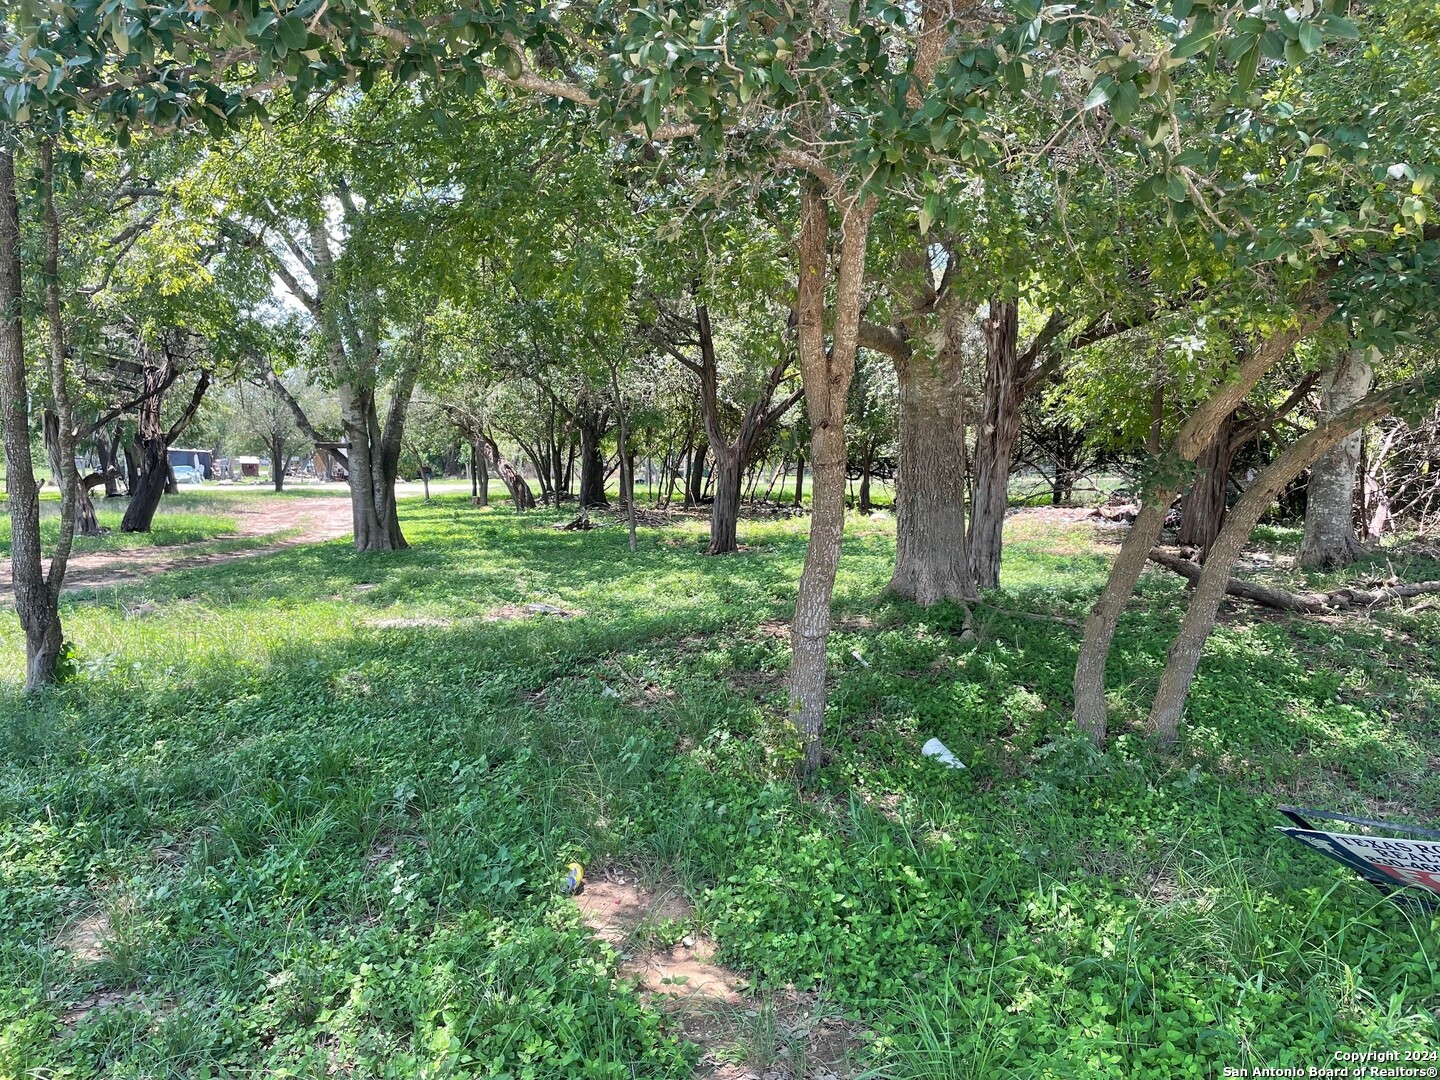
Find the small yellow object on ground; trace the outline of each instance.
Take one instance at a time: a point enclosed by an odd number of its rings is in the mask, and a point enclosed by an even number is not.
[[[562,890],[567,895],[575,895],[584,890],[584,869],[581,864],[573,862],[567,866],[567,875]]]

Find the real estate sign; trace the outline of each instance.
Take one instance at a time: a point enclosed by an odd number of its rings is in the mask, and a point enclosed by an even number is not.
[[[1330,832],[1314,829],[1282,828],[1281,831],[1360,873],[1374,884],[1396,887],[1420,887],[1440,897],[1440,841],[1394,838]]]

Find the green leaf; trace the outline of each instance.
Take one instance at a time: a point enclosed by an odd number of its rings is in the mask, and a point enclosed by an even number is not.
[[[927,233],[938,215],[940,209],[939,196],[936,192],[927,195],[919,212],[919,227],[922,234]]]
[[[288,49],[297,50],[302,49],[306,43],[307,33],[304,21],[298,16],[290,13],[280,20],[278,28],[279,39]]]
[[[1195,31],[1177,41],[1171,51],[1172,57],[1181,59],[1196,55],[1208,48],[1214,39],[1214,32],[1213,28]]]
[[[1257,74],[1260,57],[1259,39],[1257,38],[1250,47],[1240,58],[1237,65],[1237,80],[1239,87],[1242,91],[1248,91],[1254,83]]]
[[[1109,102],[1115,93],[1115,82],[1108,76],[1104,76],[1095,83],[1084,102],[1084,109],[1088,111],[1098,108]]]
[[[1356,24],[1347,18],[1336,14],[1326,14],[1321,17],[1323,22],[1325,32],[1330,36],[1343,39],[1356,40],[1360,38],[1360,31]]]
[[[1323,43],[1323,36],[1319,27],[1312,22],[1305,22],[1300,28],[1298,39],[1300,46],[1307,55],[1312,53],[1319,49]]]

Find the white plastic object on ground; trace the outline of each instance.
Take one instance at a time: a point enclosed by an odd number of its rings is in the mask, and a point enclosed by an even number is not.
[[[949,768],[964,769],[965,765],[955,757],[951,751],[937,738],[932,737],[922,747],[922,754],[936,759],[942,764]]]

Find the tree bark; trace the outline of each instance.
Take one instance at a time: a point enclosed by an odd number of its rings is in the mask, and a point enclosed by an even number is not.
[[[768,429],[802,396],[800,391],[775,404],[774,397],[791,368],[792,358],[786,354],[769,367],[761,391],[747,405],[733,439],[724,431],[720,413],[718,363],[708,306],[701,300],[701,283],[697,279],[690,285],[695,304],[694,327],[699,350],[699,359],[687,354],[672,340],[662,335],[660,346],[698,378],[701,416],[707,440],[714,454],[713,478],[715,495],[711,513],[711,538],[706,554],[717,555],[738,550],[737,523],[745,475],[750,470],[752,495],[755,475],[751,469],[755,449]],[[703,464],[705,442],[701,441],[696,460]]]
[[[17,612],[26,641],[25,688],[31,692],[53,682],[64,639],[58,609],[59,575],[47,581],[41,561],[39,490],[34,474],[30,442],[28,392],[26,383],[20,224],[11,129],[0,127],[0,431],[3,435],[12,541],[11,574]],[[58,574],[63,575],[63,558]]]
[[[271,440],[270,449],[272,461],[272,480],[274,491],[283,492],[285,473],[284,465],[285,449],[285,438],[277,436]]]
[[[1365,549],[1358,539],[1355,522],[1355,499],[1360,448],[1360,433],[1358,429],[1323,454],[1311,468],[1307,485],[1304,530],[1298,557],[1299,565],[1309,567],[1339,567],[1349,565],[1362,555]],[[1365,397],[1370,388],[1373,373],[1361,350],[1348,349],[1341,352],[1322,381],[1322,415],[1329,416],[1344,410]]]
[[[862,457],[860,482],[858,492],[858,511],[863,514],[870,514],[873,510],[871,495],[871,485],[874,451],[874,440],[871,438],[866,440]]]
[[[1165,516],[1179,489],[1175,481],[1165,476],[1161,469],[1144,494],[1144,503],[1115,560],[1105,586],[1087,620],[1074,676],[1074,716],[1077,728],[1102,748],[1106,738],[1105,670],[1111,644],[1120,617],[1162,529]],[[1333,308],[1325,302],[1304,308],[1296,326],[1272,334],[1249,352],[1231,378],[1185,420],[1171,445],[1170,457],[1176,462],[1192,462],[1209,443],[1217,429],[1266,372],[1282,360],[1298,342],[1324,324]],[[1302,296],[1302,306],[1311,298]]]
[[[511,462],[502,455],[495,440],[487,435],[481,435],[491,463],[499,474],[511,497],[515,509],[522,512],[533,508],[537,505],[534,495],[523,477]]]
[[[692,451],[686,481],[685,506],[696,507],[701,505],[705,483],[705,465],[708,449],[708,443],[703,439],[697,441]]]
[[[741,498],[742,477],[739,455],[733,446],[716,445],[713,464],[714,492],[710,521],[710,539],[706,554],[715,555],[738,551],[738,515]]]
[[[896,361],[898,388],[899,444],[896,502],[897,537],[895,567],[888,587],[892,593],[927,606],[946,599],[959,600],[973,598],[965,520],[965,467],[963,361],[958,336],[949,332],[952,327],[943,325],[929,354],[919,353]]]
[[[1418,393],[1433,394],[1436,388],[1420,378],[1362,399],[1341,412],[1333,414],[1299,439],[1265,469],[1237,503],[1211,549],[1211,553],[1196,584],[1178,634],[1172,644],[1149,719],[1149,728],[1164,745],[1176,741],[1180,718],[1205,643],[1230,580],[1230,573],[1261,515],[1285,486],[1320,456],[1366,424],[1389,414],[1400,397]]]
[[[857,352],[869,226],[875,207],[873,198],[862,196],[843,204],[830,348],[825,347],[828,226],[828,199],[814,180],[805,180],[801,191],[801,225],[797,242],[797,316],[798,352],[811,435],[810,453],[813,482],[810,532],[791,633],[792,659],[789,680],[790,715],[802,742],[802,768],[808,776],[820,766],[826,701],[826,646],[845,515],[846,456],[844,430],[845,408]]]
[[[609,506],[605,490],[605,470],[601,447],[603,432],[602,424],[593,417],[577,414],[576,422],[580,435],[580,479],[579,502],[582,510]]]
[[[181,416],[167,430],[161,426],[161,409],[164,397],[163,387],[172,383],[176,376],[175,360],[167,353],[160,363],[155,362],[153,355],[146,360],[144,377],[147,396],[140,406],[137,417],[136,468],[130,491],[130,501],[122,518],[121,532],[149,532],[161,500],[174,481],[168,457],[169,446],[188,428],[197,413],[210,383],[210,372],[202,370]]]
[[[1194,547],[1200,550],[1203,562],[1223,525],[1226,514],[1230,472],[1236,448],[1234,441],[1235,415],[1233,411],[1223,420],[1198,460],[1194,481],[1181,506],[1181,521],[1178,540],[1181,545]]]
[[[986,345],[986,365],[982,396],[982,414],[978,421],[970,526],[970,560],[975,586],[985,590],[999,587],[1004,519],[1008,508],[1008,485],[1015,447],[1021,428],[1024,381],[1018,345],[1018,302],[994,300],[984,326]]]
[[[796,509],[803,507],[803,493],[806,470],[806,460],[804,454],[800,452],[797,456],[796,471],[796,485],[793,497],[793,505]]]
[[[108,434],[102,430],[96,432],[96,444],[104,486],[105,498],[119,497],[118,481],[121,461],[120,445],[123,432],[123,424],[117,422],[112,433]]]
[[[59,418],[54,409],[48,409],[42,418],[43,438],[52,475],[64,498],[65,487],[68,482],[64,463],[65,443]],[[100,529],[89,487],[77,474],[74,485],[74,531],[76,535],[94,537],[100,535]],[[74,469],[74,445],[73,440],[70,444],[71,468]]]
[[[480,440],[476,438],[470,442],[470,468],[472,487],[472,498],[476,507],[489,507],[488,491],[489,479],[486,455],[480,450]]]
[[[313,309],[321,323],[326,353],[338,391],[340,418],[346,444],[346,470],[351,497],[354,543],[357,551],[399,550],[408,546],[399,525],[395,489],[406,416],[423,349],[423,325],[417,332],[417,341],[395,378],[384,425],[380,422],[375,383],[379,342],[357,319],[335,287],[333,255],[323,219],[317,214],[309,227],[315,289]],[[351,355],[346,346],[347,335],[358,355]]]

